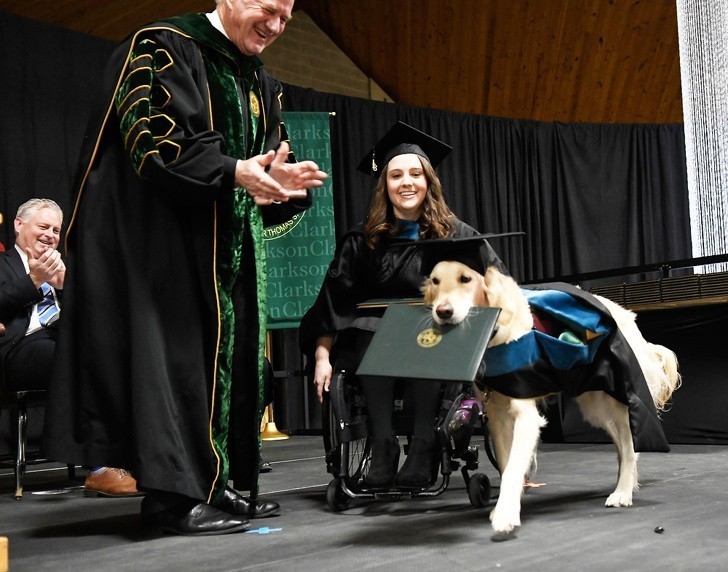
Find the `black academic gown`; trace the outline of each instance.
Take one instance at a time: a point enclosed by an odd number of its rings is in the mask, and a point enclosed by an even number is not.
[[[596,313],[607,331],[584,346],[574,346],[557,340],[546,334],[540,335],[539,347],[532,353],[515,342],[487,350],[485,356],[485,376],[477,383],[515,398],[534,398],[562,392],[571,397],[590,391],[603,391],[628,407],[630,426],[635,452],[668,452],[669,447],[645,378],[636,356],[608,310],[595,296],[575,286],[565,283],[544,283],[524,286],[525,290],[542,291],[555,291],[569,295],[577,305]],[[520,351],[530,357],[519,356],[520,368],[507,368],[506,372],[496,371],[496,360],[507,356],[510,351]],[[592,345],[593,351],[579,355],[581,351]],[[570,325],[575,323],[567,312],[566,317]]]
[[[373,250],[367,246],[363,232],[363,226],[359,226],[345,234],[337,244],[335,256],[330,265],[316,301],[303,317],[300,325],[299,336],[302,351],[309,356],[313,355],[317,338],[324,334],[335,334],[338,341],[354,331],[375,332],[382,313],[381,309],[367,310],[356,309],[359,302],[374,299],[422,297],[421,287],[426,277],[420,273],[422,251],[415,240],[410,246],[390,248],[393,238],[383,237],[377,249]],[[496,265],[504,270],[503,264],[486,240],[482,250],[486,265]],[[461,221],[457,221],[453,237],[467,237],[479,234],[476,230]],[[355,369],[366,347],[358,347],[355,356],[347,354],[345,367]],[[336,343],[332,358],[335,362],[343,349]]]
[[[106,98],[99,125],[89,129],[78,185],[78,195],[67,235],[67,271],[63,321],[46,422],[45,450],[49,458],[86,465],[106,465],[130,469],[141,488],[169,491],[202,500],[214,500],[231,477],[236,488],[256,492],[260,453],[259,425],[264,404],[262,397],[263,342],[265,334],[265,275],[262,226],[286,220],[311,204],[306,200],[259,209],[244,191],[234,189],[235,161],[275,148],[287,136],[281,120],[281,85],[262,70],[260,59],[244,56],[199,13],[147,26],[123,43],[113,54],[103,81]]]

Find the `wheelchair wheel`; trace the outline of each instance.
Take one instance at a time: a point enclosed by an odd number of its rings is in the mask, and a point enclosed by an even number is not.
[[[481,473],[476,473],[471,476],[468,485],[468,494],[471,505],[475,508],[481,508],[486,507],[490,499],[491,484],[487,476]]]
[[[356,440],[349,443],[348,461],[348,471],[350,483],[358,483],[365,475],[369,465],[369,459],[371,448],[371,443],[369,437]]]
[[[353,486],[361,480],[366,473],[371,446],[366,427],[366,410],[363,395],[356,381],[346,379],[347,373],[339,370],[333,377],[328,394],[324,394],[322,425],[328,472],[337,477],[346,476],[348,485]],[[344,458],[345,465],[341,466]]]
[[[337,478],[331,481],[327,487],[326,496],[327,504],[332,511],[339,512],[349,509],[351,498],[346,495],[341,488],[341,479]]]

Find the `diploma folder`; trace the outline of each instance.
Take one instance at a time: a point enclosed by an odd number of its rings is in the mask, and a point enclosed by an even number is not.
[[[357,371],[357,375],[467,382],[475,381],[488,342],[493,334],[500,308],[473,308],[466,320],[457,325],[439,325],[432,319],[431,308],[419,305],[399,304],[389,304],[383,316]]]

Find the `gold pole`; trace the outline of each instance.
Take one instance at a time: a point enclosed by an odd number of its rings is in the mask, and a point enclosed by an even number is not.
[[[275,424],[273,410],[273,404],[271,403],[266,408],[263,416],[261,434],[261,439],[265,441],[282,440],[289,439],[289,435],[284,434],[278,430]],[[266,357],[270,360],[271,335],[270,331],[266,331]]]
[[[0,537],[0,572],[8,572],[9,568],[8,547],[8,538],[3,536],[4,537]]]

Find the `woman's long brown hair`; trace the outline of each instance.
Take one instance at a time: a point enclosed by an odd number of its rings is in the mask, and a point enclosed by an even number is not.
[[[452,235],[454,224],[454,216],[444,199],[442,185],[436,173],[428,159],[418,155],[421,164],[428,184],[426,194],[422,206],[423,211],[419,220],[420,226],[420,238],[444,238]],[[381,240],[382,235],[393,236],[397,230],[397,220],[387,190],[387,183],[388,163],[382,171],[373,192],[367,216],[364,225],[364,231],[366,242],[370,248],[375,249]]]

